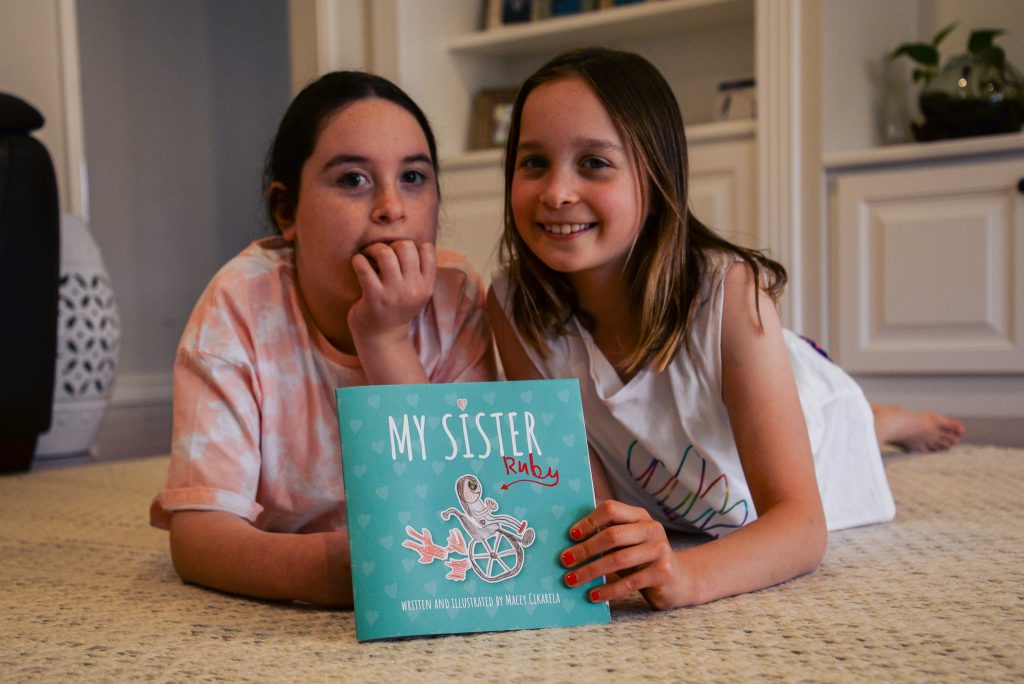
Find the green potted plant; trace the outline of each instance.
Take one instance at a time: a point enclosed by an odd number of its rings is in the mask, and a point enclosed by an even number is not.
[[[915,139],[923,141],[1020,131],[1024,121],[1023,76],[1006,58],[1003,48],[995,44],[994,39],[1005,32],[1000,29],[977,29],[971,32],[967,45],[967,52],[953,56],[939,69],[939,45],[958,26],[956,21],[940,30],[928,43],[905,43],[897,47],[888,57],[894,60],[904,56],[914,61],[913,82],[924,82],[918,101],[924,122],[912,124]]]

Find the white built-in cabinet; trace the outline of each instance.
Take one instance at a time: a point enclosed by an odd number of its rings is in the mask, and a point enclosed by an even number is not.
[[[922,145],[909,145],[827,156],[835,251],[833,326],[833,354],[850,372],[873,374],[1024,374],[1024,133]]]

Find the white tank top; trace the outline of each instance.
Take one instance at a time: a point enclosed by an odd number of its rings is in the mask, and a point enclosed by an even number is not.
[[[721,320],[726,268],[719,268],[707,287],[691,331],[691,353],[682,350],[663,373],[644,368],[625,385],[583,326],[574,318],[569,325],[571,334],[548,338],[546,359],[519,338],[530,359],[545,378],[577,378],[580,384],[588,437],[592,448],[605,467],[616,499],[645,509],[669,528],[720,536],[757,518],[734,440],[721,389]],[[857,383],[792,331],[783,330],[810,436],[817,478],[829,529],[833,530],[891,520],[895,511],[875,435],[872,411]],[[500,272],[492,279],[495,293],[509,315],[507,274]]]

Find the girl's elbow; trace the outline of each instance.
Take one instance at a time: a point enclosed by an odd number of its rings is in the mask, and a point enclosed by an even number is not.
[[[828,532],[824,514],[818,516],[814,516],[808,525],[805,536],[805,560],[806,564],[805,573],[812,572],[818,568],[825,556],[828,542]]]
[[[209,545],[210,528],[208,523],[212,522],[210,513],[193,511],[182,511],[172,515],[169,527],[169,546],[173,566],[180,579],[184,582],[192,584],[207,585],[208,581],[205,575],[206,565],[209,561],[212,551]]]
[[[190,552],[187,538],[180,532],[176,533],[172,526],[169,537],[170,554],[173,566],[176,573],[183,582],[191,584],[199,584],[195,571],[195,565],[192,561],[192,555]]]

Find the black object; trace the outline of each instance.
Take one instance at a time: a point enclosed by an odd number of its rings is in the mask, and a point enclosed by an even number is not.
[[[940,92],[922,94],[919,98],[919,107],[925,119],[922,125],[912,124],[915,138],[922,142],[947,139],[1017,132],[1024,122],[1024,107],[1019,99],[993,100],[956,98]]]
[[[0,93],[0,309],[5,321],[0,339],[0,474],[29,470],[38,435],[49,429],[52,415],[57,333],[59,272],[59,209],[56,178],[49,153],[30,133],[43,125],[44,119],[34,107],[12,95]]]

